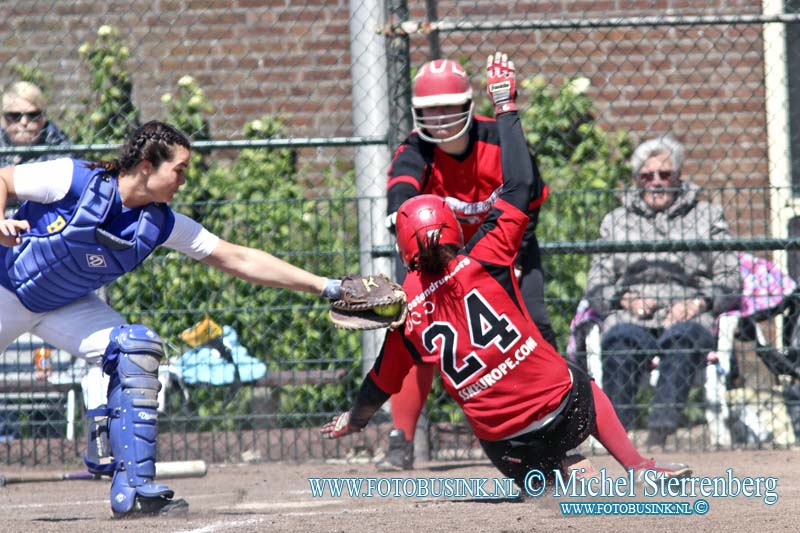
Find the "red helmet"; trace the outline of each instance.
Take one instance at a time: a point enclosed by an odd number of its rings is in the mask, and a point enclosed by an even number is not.
[[[414,264],[419,251],[419,244],[417,235],[424,244],[435,232],[439,237],[439,244],[452,244],[463,247],[463,236],[461,227],[452,210],[443,198],[435,195],[423,194],[411,198],[402,204],[397,212],[396,224],[397,246],[402,260],[408,270],[414,270]]]
[[[474,103],[472,99],[472,89],[465,69],[455,61],[438,59],[424,64],[415,75],[412,100],[414,125],[419,136],[426,141],[434,143],[450,142],[464,135],[471,125]],[[452,114],[423,117],[422,108],[449,106],[459,105],[463,106],[463,110]],[[464,125],[457,133],[447,138],[437,138],[430,135],[430,130],[451,128],[460,124]]]

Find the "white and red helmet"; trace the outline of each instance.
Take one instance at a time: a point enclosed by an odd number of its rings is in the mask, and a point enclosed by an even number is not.
[[[464,68],[457,62],[446,59],[439,59],[425,63],[420,67],[414,79],[412,101],[414,125],[419,136],[426,141],[433,143],[449,142],[457,139],[466,133],[471,125],[474,103],[472,97],[472,90],[468,76]],[[460,105],[464,108],[456,114],[422,117],[422,108]],[[449,128],[462,124],[464,126],[455,134],[447,138],[437,138],[430,135],[430,130]]]
[[[461,227],[454,213],[444,198],[429,194],[423,194],[411,198],[403,203],[397,211],[396,223],[397,245],[400,256],[407,269],[414,270],[417,257],[420,251],[420,241],[424,246],[432,237],[438,236],[438,244],[452,244],[463,247],[463,235]]]

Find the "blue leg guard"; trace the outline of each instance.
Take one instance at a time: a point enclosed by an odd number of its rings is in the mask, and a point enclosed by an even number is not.
[[[115,327],[110,336],[110,343],[103,357],[103,371],[110,376],[108,400],[109,424],[109,436],[116,467],[111,486],[111,507],[116,516],[120,516],[132,512],[156,512],[171,501],[174,492],[167,487],[154,482],[157,445],[157,395],[160,388],[157,373],[163,351],[161,338],[147,327],[140,325]]]

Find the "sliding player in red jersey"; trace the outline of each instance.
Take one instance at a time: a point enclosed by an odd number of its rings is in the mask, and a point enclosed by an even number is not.
[[[426,63],[420,67],[414,79],[412,103],[415,129],[395,152],[388,174],[387,187],[387,210],[390,229],[394,231],[394,219],[399,206],[410,198],[422,194],[433,194],[443,197],[454,212],[464,233],[465,243],[475,234],[501,192],[503,183],[502,156],[497,123],[494,119],[474,114],[474,102],[471,84],[464,67],[452,60],[440,59]],[[548,189],[540,175],[533,155],[527,146],[521,146],[530,161],[526,167],[534,180],[527,210],[529,220],[515,263],[515,272],[520,282],[520,290],[525,307],[546,341],[556,347],[556,338],[549,319],[544,299],[544,279],[536,230],[540,207],[547,197]],[[412,469],[414,456],[414,437],[418,421],[432,386],[434,371],[429,365],[417,365],[410,371],[400,392],[390,398],[393,427],[389,435],[389,446],[386,456],[375,465],[383,471]],[[406,271],[398,260],[396,279],[402,281]]]
[[[379,357],[362,384],[354,406],[320,429],[325,438],[336,438],[361,430],[390,395],[399,391],[406,375],[417,364],[433,365],[441,375],[445,389],[461,408],[491,462],[524,489],[527,472],[537,468],[547,475],[566,469],[567,454],[592,434],[625,468],[643,472],[653,469],[669,477],[683,477],[692,473],[685,464],[660,464],[639,454],[627,435],[606,395],[583,371],[569,365],[544,338],[524,307],[513,263],[530,217],[526,213],[534,180],[516,108],[513,63],[499,53],[489,57],[487,72],[489,93],[495,106],[502,153],[503,184],[501,194],[475,234],[465,246],[460,224],[445,199],[432,195],[415,196],[399,208],[396,222],[399,253],[409,272],[403,285],[407,295],[408,313],[404,327],[388,332]]]

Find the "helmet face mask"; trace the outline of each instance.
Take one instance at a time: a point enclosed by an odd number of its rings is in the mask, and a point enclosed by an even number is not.
[[[453,212],[444,199],[438,196],[426,194],[413,197],[402,204],[397,212],[396,226],[397,234],[397,246],[400,257],[408,270],[415,270],[417,258],[420,251],[420,245],[424,246],[437,238],[440,245],[451,244],[463,247],[463,235],[461,227]]]
[[[438,144],[455,140],[464,135],[471,125],[474,106],[471,86],[466,72],[462,66],[456,62],[447,59],[431,61],[421,66],[415,77],[412,100],[414,125],[419,136],[425,141]],[[425,116],[422,109],[429,108],[455,107],[461,105],[461,111],[439,114],[435,116]],[[462,124],[464,125],[448,137],[434,137],[431,132],[454,128]]]
[[[473,113],[474,103],[470,100],[468,108],[465,104],[461,111],[454,113],[431,115],[424,115],[424,108],[413,108],[413,115],[414,125],[419,136],[425,141],[437,144],[449,142],[456,140],[466,134],[471,125]],[[436,137],[433,133],[437,131],[444,131],[451,130],[457,126],[462,126],[454,133],[446,137]]]

